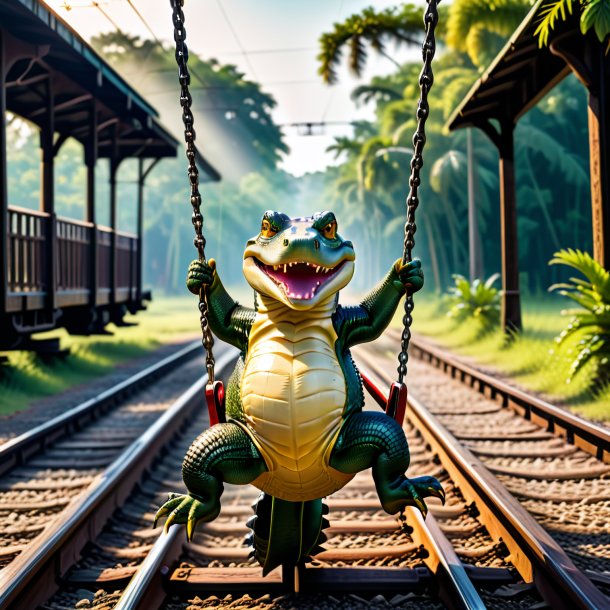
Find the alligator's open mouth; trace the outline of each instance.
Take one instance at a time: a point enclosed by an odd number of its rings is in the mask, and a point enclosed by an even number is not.
[[[266,265],[254,257],[255,264],[282,289],[289,299],[307,300],[312,299],[321,287],[328,282],[335,276],[346,261],[342,261],[334,267],[330,268],[303,261],[274,265]]]

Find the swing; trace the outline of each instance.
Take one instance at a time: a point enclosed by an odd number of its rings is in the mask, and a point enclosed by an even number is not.
[[[416,230],[415,213],[419,204],[418,191],[420,183],[420,171],[423,165],[423,151],[426,141],[425,125],[429,112],[428,95],[433,83],[432,61],[435,53],[435,30],[438,20],[438,0],[427,0],[427,7],[424,18],[425,36],[422,46],[423,66],[419,77],[420,95],[416,112],[417,126],[413,138],[413,153],[410,165],[409,192],[406,201],[406,221],[404,226],[403,265],[411,261],[415,241],[414,237]],[[205,250],[206,241],[203,233],[203,216],[201,212],[202,199],[199,190],[199,174],[196,162],[194,119],[191,109],[192,97],[189,90],[190,82],[184,13],[182,9],[185,0],[170,0],[174,30],[175,56],[179,71],[180,95],[190,190],[190,201],[193,209],[192,220],[195,231],[194,244],[197,250],[199,261],[206,263]],[[398,380],[392,383],[387,399],[369,377],[361,373],[363,385],[375,400],[383,406],[386,414],[397,421],[402,427],[407,403],[407,389],[405,378],[407,373],[408,351],[411,335],[412,314],[414,307],[413,295],[407,290],[404,306],[403,327],[401,338],[401,347],[398,357]],[[202,332],[202,343],[206,351],[206,366],[208,377],[205,394],[209,414],[210,426],[226,422],[225,407],[225,392],[223,382],[215,379],[213,348],[214,341],[208,321],[208,297],[206,288],[202,287],[199,292],[200,323]]]

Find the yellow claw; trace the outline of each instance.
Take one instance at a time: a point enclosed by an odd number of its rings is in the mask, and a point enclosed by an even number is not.
[[[197,523],[197,519],[195,515],[199,504],[199,503],[196,499],[192,504],[189,511],[187,522],[187,528],[186,532],[188,542],[192,541],[193,536],[195,528]]]
[[[182,508],[187,507],[189,499],[187,498],[180,503],[178,507],[173,510],[167,519],[165,525],[164,530],[167,534],[170,526],[174,523],[176,519],[179,515]]]
[[[439,489],[435,487],[431,486],[430,485],[427,489],[428,494],[427,495],[436,497],[440,499],[443,505],[445,504],[445,494],[443,488]]]
[[[158,520],[167,514],[176,506],[181,503],[181,497],[176,494],[169,494],[169,499],[164,505],[160,507],[156,514],[154,519],[153,528],[156,527]]]
[[[422,513],[422,517],[425,519],[426,516],[428,511],[427,506],[423,500],[419,498],[415,498],[414,501],[416,506],[420,511]]]

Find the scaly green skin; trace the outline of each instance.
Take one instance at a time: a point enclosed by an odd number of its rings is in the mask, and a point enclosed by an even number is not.
[[[407,287],[414,292],[424,285],[419,260],[403,266],[397,261],[378,285],[355,307],[336,306],[329,314],[336,337],[334,351],[344,376],[346,395],[341,425],[328,461],[329,467],[350,476],[371,466],[377,491],[384,510],[393,515],[408,505],[417,506],[425,516],[427,510],[424,498],[428,496],[444,497],[440,483],[432,477],[406,478],[405,473],[409,464],[409,450],[403,430],[394,420],[379,412],[363,412],[364,397],[360,377],[348,349],[354,345],[376,339],[388,325]],[[266,462],[255,444],[245,416],[240,391],[251,331],[257,317],[257,311],[238,305],[224,289],[212,260],[208,266],[194,261],[189,270],[187,285],[194,293],[203,285],[209,285],[209,323],[214,333],[221,339],[239,348],[241,356],[227,387],[226,407],[229,423],[213,426],[194,441],[184,460],[182,477],[190,494],[171,498],[157,513],[157,518],[169,514],[165,528],[174,523],[186,523],[189,539],[198,520],[210,521],[218,515],[223,483],[249,484],[268,472]],[[294,310],[315,310],[317,304],[332,296],[350,280],[353,269],[353,246],[336,235],[336,222],[332,213],[326,212],[307,219],[291,219],[276,212],[266,212],[261,235],[248,242],[245,255],[244,272],[249,282],[261,295],[279,300]],[[281,563],[298,563],[316,552],[319,544],[324,540],[322,506],[318,500],[292,502],[263,495],[257,510],[253,539],[256,557],[266,572]],[[324,283],[310,293],[289,298],[290,282],[279,288],[261,269],[261,262],[271,274],[274,265],[291,273],[282,263],[301,260],[332,269]]]

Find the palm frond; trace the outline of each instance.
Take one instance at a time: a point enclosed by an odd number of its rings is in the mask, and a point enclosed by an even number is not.
[[[550,32],[554,29],[556,23],[559,19],[566,20],[566,14],[572,14],[572,0],[549,0],[541,6],[539,13],[539,22],[534,32],[534,36],[538,36],[539,43],[539,47],[547,46]]]

